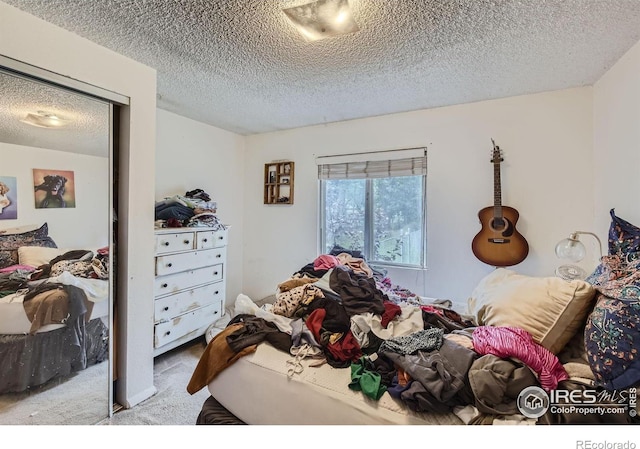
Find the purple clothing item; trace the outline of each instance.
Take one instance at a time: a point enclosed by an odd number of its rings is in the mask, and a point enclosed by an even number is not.
[[[534,341],[531,335],[523,329],[509,326],[498,327],[488,326],[480,326],[475,329],[472,335],[474,350],[480,355],[491,354],[503,358],[515,357],[521,361],[538,374],[539,381],[543,389],[547,391],[556,389],[559,382],[569,378],[568,373],[555,355],[545,348]]]
[[[335,267],[339,265],[339,262],[336,256],[325,254],[318,257],[314,260],[314,270],[318,271],[321,270],[328,270]]]

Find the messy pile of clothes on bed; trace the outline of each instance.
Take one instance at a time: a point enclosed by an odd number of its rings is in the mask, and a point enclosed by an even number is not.
[[[186,389],[192,394],[204,387],[220,372],[239,358],[255,350],[257,345],[266,342],[290,354],[288,375],[293,377],[304,369],[303,360],[311,367],[328,364],[336,369],[351,369],[350,388],[376,401],[386,392],[415,412],[454,413],[466,424],[483,424],[504,423],[515,424],[590,422],[574,413],[547,414],[539,419],[524,417],[517,406],[518,396],[526,387],[539,387],[548,392],[561,386],[566,389],[584,389],[586,384],[572,384],[573,380],[557,356],[535,341],[526,330],[511,326],[478,326],[472,317],[454,311],[449,300],[426,300],[392,283],[386,275],[370,267],[364,259],[342,249],[334,249],[331,253],[323,254],[280,283],[273,303],[262,306],[258,313],[243,313],[242,303],[236,305],[236,313],[223,331],[210,341]],[[626,423],[627,416],[608,415],[594,418],[597,422]]]
[[[54,378],[64,376],[108,359],[108,329],[100,317],[108,310],[109,278],[109,247],[103,247],[96,250],[76,249],[58,249],[50,237],[47,246],[36,246],[38,240],[33,236],[48,235],[47,223],[33,231],[5,236],[5,247],[13,244],[12,251],[16,254],[11,260],[13,264],[0,269],[0,361],[0,393],[25,391],[25,389],[41,385]]]

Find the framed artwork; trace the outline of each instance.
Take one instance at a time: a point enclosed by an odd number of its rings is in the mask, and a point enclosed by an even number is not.
[[[74,171],[43,169],[33,169],[35,205],[36,209],[47,208],[75,208],[75,194]]]
[[[10,177],[0,176],[0,220],[13,219],[17,219],[17,208],[18,204],[17,197],[18,199],[17,190],[17,179],[14,177]]]

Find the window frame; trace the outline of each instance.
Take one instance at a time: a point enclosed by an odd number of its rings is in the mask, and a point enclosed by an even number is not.
[[[406,269],[427,269],[427,174],[413,175],[422,177],[422,214],[421,236],[422,242],[420,260],[419,264],[414,264],[400,263],[388,261],[377,261],[373,259],[371,250],[375,247],[373,227],[373,182],[375,178],[364,179],[365,183],[365,221],[363,254],[370,265]],[[319,217],[318,254],[325,254],[326,250],[326,235],[325,231],[326,223],[326,180],[318,179],[319,197]]]

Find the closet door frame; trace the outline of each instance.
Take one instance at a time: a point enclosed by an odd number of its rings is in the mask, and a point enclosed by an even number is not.
[[[116,107],[129,105],[129,98],[114,92],[43,69],[15,59],[0,55],[0,69],[31,81],[38,82],[70,91],[93,98],[108,105],[109,117],[108,155],[109,161],[109,179],[110,185],[108,203],[109,210],[108,214],[110,235],[109,240],[109,305],[109,340],[108,345],[109,351],[107,375],[108,389],[108,404],[106,417],[112,418],[114,412],[115,396],[113,381],[115,365],[114,326],[114,296],[116,291],[114,283],[115,270],[114,261],[111,255],[115,254],[113,246],[113,237],[116,230],[114,208],[116,192],[113,187],[117,181],[114,174],[114,150],[117,143],[114,128],[116,121]]]

